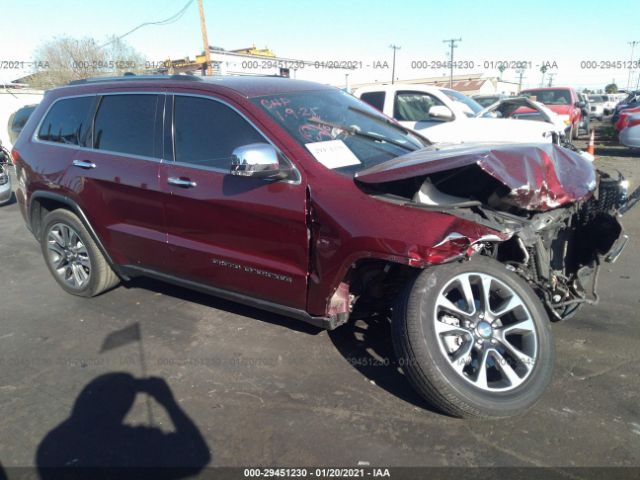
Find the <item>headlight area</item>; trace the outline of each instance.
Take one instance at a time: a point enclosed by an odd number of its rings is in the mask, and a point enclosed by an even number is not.
[[[565,114],[563,115],[559,115],[560,118],[566,126],[572,125],[571,124],[571,122],[570,115]]]

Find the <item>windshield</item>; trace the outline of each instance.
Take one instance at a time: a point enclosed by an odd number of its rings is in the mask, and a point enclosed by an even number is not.
[[[497,96],[493,96],[495,97],[482,97],[474,98],[473,100],[475,101],[483,107],[487,107],[493,104],[498,101],[501,98]]]
[[[599,95],[590,95],[589,98],[590,102],[595,103],[601,103],[605,102],[605,98],[603,96]]]
[[[442,88],[441,91],[454,102],[461,106],[464,112],[468,117],[473,117],[484,108],[477,102],[463,94],[454,90],[446,89]]]
[[[289,93],[253,98],[253,103],[257,105],[286,130],[293,138],[308,149],[320,163],[341,173],[352,174],[404,154],[428,146],[428,142],[395,123],[367,104],[340,90],[323,90],[298,93]]]
[[[544,90],[531,90],[523,91],[521,95],[531,98],[536,97],[533,99],[546,105],[571,105],[571,95],[568,89],[546,89]]]

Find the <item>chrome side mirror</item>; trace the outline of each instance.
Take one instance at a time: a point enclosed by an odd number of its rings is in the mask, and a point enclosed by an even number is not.
[[[231,175],[252,177],[257,178],[280,178],[282,174],[277,150],[271,144],[263,143],[254,143],[238,147],[233,150],[230,173]]]

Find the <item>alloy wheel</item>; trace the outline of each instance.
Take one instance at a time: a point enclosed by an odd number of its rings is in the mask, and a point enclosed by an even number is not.
[[[538,335],[529,309],[515,291],[503,282],[488,274],[475,272],[455,275],[438,294],[433,319],[441,353],[459,376],[481,390],[491,392],[503,392],[515,389],[527,379],[533,370],[536,362],[538,343]]]
[[[49,261],[59,279],[71,288],[77,290],[81,290],[86,287],[90,280],[91,276],[91,264],[88,251],[84,243],[77,232],[67,224],[61,223],[56,223],[51,227],[47,233],[47,249]]]

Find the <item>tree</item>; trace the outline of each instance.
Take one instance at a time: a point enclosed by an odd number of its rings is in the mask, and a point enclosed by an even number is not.
[[[34,54],[34,63],[36,70],[27,82],[32,86],[42,88],[50,88],[66,84],[71,81],[97,76],[121,75],[126,72],[141,73],[145,70],[145,57],[136,51],[124,41],[115,37],[111,37],[102,45],[95,39],[88,37],[79,39],[63,36],[46,41],[37,48]]]
[[[609,94],[616,93],[618,92],[618,88],[616,84],[614,83],[612,83],[605,86],[605,93]]]
[[[545,75],[549,67],[548,66],[543,64],[540,68],[540,72],[542,73],[541,85],[540,85],[541,87],[544,86],[544,81]]]
[[[506,65],[502,63],[501,63],[498,69],[500,73],[499,78],[499,80],[502,80],[502,76],[504,72],[506,69]]]

